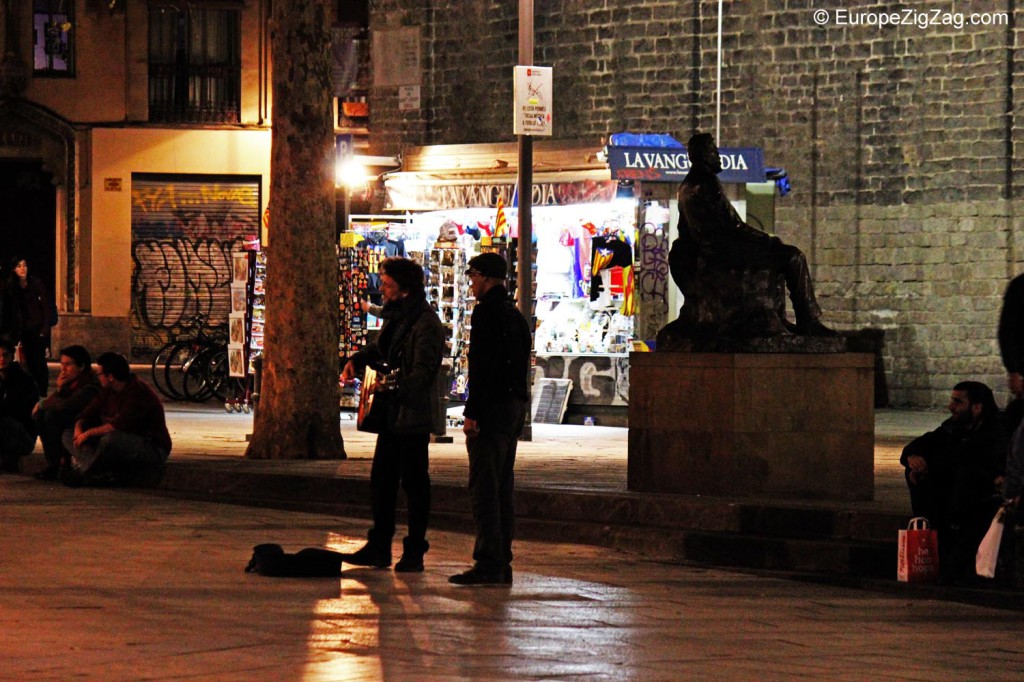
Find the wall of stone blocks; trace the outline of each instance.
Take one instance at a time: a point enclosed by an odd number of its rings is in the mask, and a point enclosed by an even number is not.
[[[823,26],[815,22],[812,0],[732,0],[724,3],[720,141],[723,146],[762,146],[769,164],[787,169],[794,191],[776,202],[777,233],[807,252],[827,322],[843,330],[869,326],[886,330],[884,358],[891,401],[895,406],[944,406],[952,383],[961,378],[983,379],[1005,397],[1005,383],[994,334],[1007,278],[1024,270],[1024,5],[1014,0],[979,5],[926,0],[899,7],[880,2],[848,3],[846,25],[840,25],[832,7]],[[535,7],[535,63],[555,67],[555,137],[596,141],[613,131],[670,132],[685,141],[695,129],[715,130],[718,1],[549,0]],[[423,105],[418,112],[397,112],[395,88],[374,90],[372,140],[382,153],[394,153],[406,145],[487,142],[511,140],[511,73],[518,51],[516,2],[382,0],[373,3],[371,27],[420,26],[423,40]],[[865,25],[867,13],[908,12],[900,26]],[[969,25],[971,11],[1007,14],[1010,20],[997,25]],[[964,11],[965,26],[940,24],[958,19],[951,11]]]

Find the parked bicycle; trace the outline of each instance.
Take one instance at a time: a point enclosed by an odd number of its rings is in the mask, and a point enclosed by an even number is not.
[[[199,313],[192,319],[189,336],[170,340],[158,350],[152,361],[151,370],[154,385],[164,395],[172,400],[184,400],[192,402],[204,402],[214,397],[225,402],[236,399],[245,392],[245,383],[243,379],[231,377],[228,370],[227,340],[221,330],[208,331],[207,318]]]

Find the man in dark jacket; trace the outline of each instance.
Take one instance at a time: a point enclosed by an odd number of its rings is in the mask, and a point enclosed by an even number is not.
[[[64,431],[73,428],[78,415],[88,406],[100,391],[99,379],[93,370],[91,356],[82,345],[72,345],[60,350],[60,372],[56,380],[56,390],[40,402],[33,410],[33,416],[48,466],[36,476],[41,480],[57,480],[61,468],[70,466],[70,458],[61,441]]]
[[[1002,360],[1007,373],[1009,390],[1017,398],[1024,398],[1024,275],[1019,275],[1011,280],[1005,292],[998,325],[998,340]]]
[[[116,353],[108,352],[97,358],[101,391],[78,416],[73,428],[64,432],[62,443],[71,456],[72,467],[64,479],[65,484],[72,486],[120,482],[143,469],[161,466],[170,454],[172,443],[167,427],[163,405],[154,391],[131,373],[127,358]]]
[[[9,337],[0,337],[0,470],[7,472],[17,472],[19,468],[20,458],[31,453],[35,445],[36,433],[31,411],[38,400],[38,393],[34,379],[15,360],[15,344]]]
[[[378,435],[370,476],[373,522],[366,545],[354,553],[343,555],[342,560],[353,565],[383,568],[391,566],[391,545],[395,530],[395,507],[400,483],[406,495],[408,512],[408,533],[403,542],[403,555],[394,568],[399,572],[423,572],[423,557],[429,547],[426,537],[430,508],[430,480],[428,470],[428,448],[431,432],[441,430],[442,418],[437,383],[444,350],[444,329],[437,315],[426,301],[423,269],[412,260],[394,256],[381,262],[379,269],[384,306],[382,312],[384,322],[376,339],[349,359],[342,372],[342,379],[348,381],[361,374],[367,365],[378,366],[385,363],[390,374],[385,385],[378,386],[376,400],[384,399],[388,406],[388,423]]]
[[[514,528],[514,467],[518,438],[524,426],[528,397],[528,377],[532,339],[529,325],[509,298],[505,285],[508,264],[496,253],[485,253],[470,259],[468,273],[476,304],[472,313],[468,359],[468,398],[464,411],[464,426],[470,463],[469,485],[476,531],[473,568],[449,578],[450,582],[461,585],[512,584],[512,544]]]
[[[952,581],[971,576],[975,552],[1001,501],[997,495],[1006,464],[1009,441],[1002,419],[990,388],[980,382],[966,381],[954,385],[949,405],[951,416],[936,429],[915,439],[904,448],[900,461],[904,466],[914,516],[924,516],[939,533],[940,567],[944,579]]]

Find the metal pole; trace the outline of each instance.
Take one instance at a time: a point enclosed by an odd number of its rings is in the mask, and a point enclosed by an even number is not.
[[[717,46],[716,87],[716,121],[715,140],[716,144],[721,145],[722,143],[720,135],[721,107],[721,96],[722,46],[723,18],[723,0],[718,0],[718,7]]]
[[[533,319],[532,302],[532,210],[533,156],[532,137],[528,135],[518,135],[518,172],[517,176],[519,192],[518,224],[517,277],[518,306],[520,311],[531,325]],[[519,0],[519,66],[532,66],[534,57],[534,0]],[[532,441],[532,425],[528,412],[526,425],[521,440]],[[528,379],[528,388],[530,388],[532,375],[532,362]]]

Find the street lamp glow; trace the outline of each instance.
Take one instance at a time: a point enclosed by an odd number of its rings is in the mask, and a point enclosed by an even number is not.
[[[367,181],[367,172],[366,168],[356,157],[351,157],[338,163],[336,167],[336,184],[344,186],[351,190],[365,185]]]

